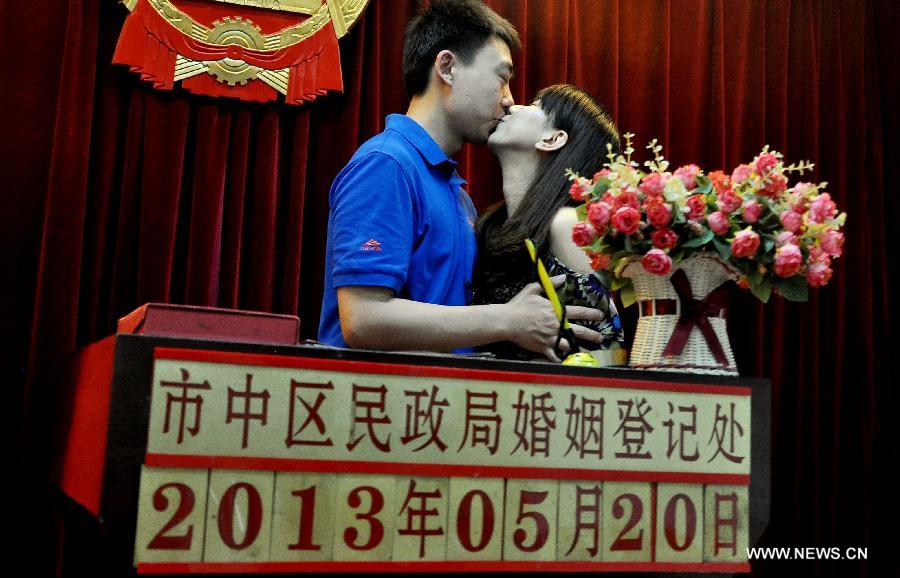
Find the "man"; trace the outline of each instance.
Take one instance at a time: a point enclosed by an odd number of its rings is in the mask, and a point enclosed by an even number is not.
[[[496,341],[510,341],[554,360],[558,322],[536,283],[527,287],[508,304],[465,307],[471,300],[470,287],[476,248],[473,227],[475,211],[451,158],[465,142],[484,143],[513,102],[509,87],[513,66],[510,49],[519,47],[519,36],[511,24],[477,0],[433,0],[427,9],[408,25],[403,58],[404,82],[411,101],[406,115],[388,115],[385,131],[364,143],[337,177],[331,187],[324,295],[318,340],[333,345],[372,349],[459,351]],[[599,320],[603,314],[593,309],[572,307],[568,312],[571,319]],[[598,342],[600,335],[579,326],[577,337]]]

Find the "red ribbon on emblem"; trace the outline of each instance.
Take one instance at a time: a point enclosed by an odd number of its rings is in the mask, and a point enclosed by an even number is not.
[[[680,355],[683,351],[692,330],[696,326],[700,331],[717,363],[723,366],[728,366],[728,361],[722,346],[710,322],[709,317],[718,315],[719,311],[725,306],[728,289],[727,285],[721,285],[715,289],[702,301],[693,298],[691,287],[687,277],[683,270],[679,269],[671,276],[670,280],[681,302],[681,314],[663,352],[663,356],[671,357]]]
[[[194,61],[218,61],[226,58],[236,60],[267,70],[290,69],[288,83],[285,91],[285,101],[290,104],[302,104],[330,91],[343,91],[340,56],[338,41],[331,21],[307,39],[276,50],[261,50],[233,44],[222,45],[205,42],[193,38],[168,22],[145,0],[140,0],[125,21],[113,58],[113,64],[125,64],[156,88],[169,90],[173,88],[176,59],[178,55]],[[276,90],[256,81],[247,86],[230,86],[215,82],[204,75],[185,79],[182,84],[186,90],[214,96],[227,96],[264,102],[276,98]]]

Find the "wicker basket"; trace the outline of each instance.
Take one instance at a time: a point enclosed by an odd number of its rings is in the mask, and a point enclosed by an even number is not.
[[[668,356],[662,355],[682,314],[682,304],[670,279],[679,269],[683,270],[689,282],[693,298],[701,301],[723,283],[740,278],[738,272],[715,255],[699,253],[681,262],[666,276],[655,275],[646,271],[638,260],[631,261],[623,268],[621,275],[632,279],[638,304],[641,312],[636,331],[629,364],[632,368],[661,371],[699,373],[725,375],[739,375],[727,334],[724,308],[718,316],[707,318],[721,346],[726,362],[722,364],[716,360],[706,338],[697,326],[692,327],[681,354]]]

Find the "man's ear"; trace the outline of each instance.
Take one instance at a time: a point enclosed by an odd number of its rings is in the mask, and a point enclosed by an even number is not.
[[[550,135],[535,143],[535,147],[539,150],[546,152],[551,152],[561,148],[568,142],[568,136],[567,132],[561,129],[553,129],[553,131]]]
[[[455,54],[449,50],[443,50],[436,55],[434,65],[434,69],[437,77],[440,82],[448,86],[452,86],[453,78],[452,70],[456,60]]]

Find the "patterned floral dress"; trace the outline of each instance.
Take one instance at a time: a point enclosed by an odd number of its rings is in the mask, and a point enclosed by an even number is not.
[[[621,320],[614,302],[608,289],[603,286],[596,275],[579,273],[566,266],[548,250],[541,256],[550,277],[566,274],[565,284],[557,290],[560,299],[566,305],[580,306],[597,308],[605,313],[604,320],[597,322],[571,321],[599,332],[603,338],[601,343],[579,341],[579,346],[586,350],[608,349],[615,344],[624,347],[624,336]],[[529,283],[537,280],[536,269],[509,282],[495,286],[486,291],[476,288],[473,298],[473,304],[507,303]],[[510,342],[501,342],[479,348],[479,350],[493,353],[499,358],[524,360],[541,357]]]

